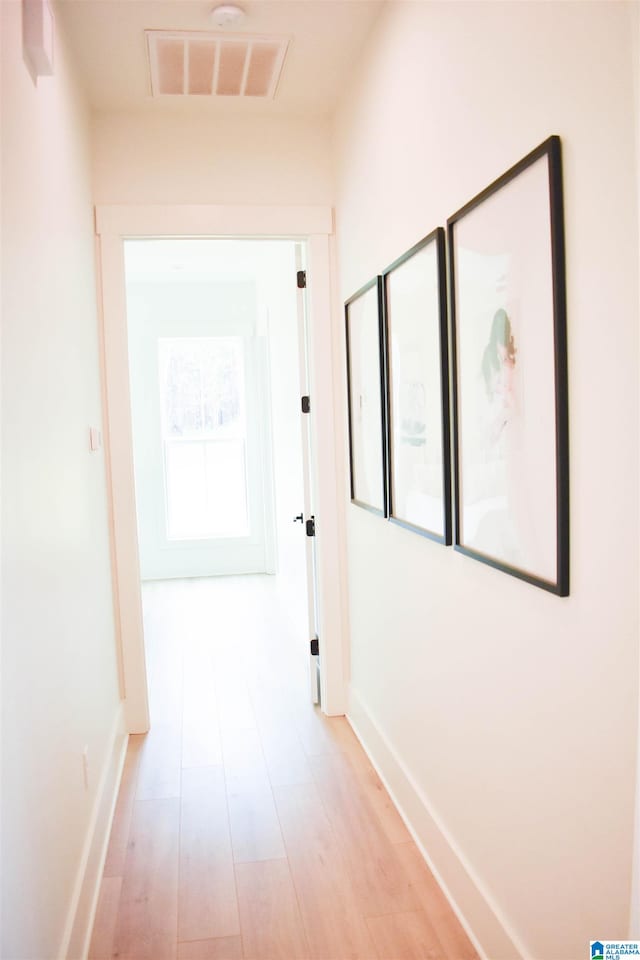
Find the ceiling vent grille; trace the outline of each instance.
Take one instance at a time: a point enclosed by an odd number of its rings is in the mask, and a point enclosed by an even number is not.
[[[146,31],[152,92],[153,97],[177,96],[250,97],[273,99],[281,73],[288,45],[287,38],[240,35]]]

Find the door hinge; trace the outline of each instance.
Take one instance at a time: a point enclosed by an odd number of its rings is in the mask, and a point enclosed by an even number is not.
[[[310,411],[310,396],[301,396],[301,408],[303,413],[308,414]]]
[[[315,537],[315,519],[312,515],[312,517],[306,521],[306,535],[309,537]]]
[[[312,656],[319,656],[319,638],[316,636],[310,640],[310,652]]]
[[[297,271],[297,289],[305,289],[307,284],[306,279],[306,270]]]

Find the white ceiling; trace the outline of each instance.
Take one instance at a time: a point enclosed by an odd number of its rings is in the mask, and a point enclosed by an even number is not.
[[[150,94],[148,66],[144,31],[149,29],[211,31],[217,30],[208,16],[217,3],[194,0],[58,0],[59,25],[67,38],[80,71],[80,77],[92,107],[97,110],[175,110],[183,112],[284,113],[288,112],[322,114],[332,111],[373,22],[380,10],[382,0],[238,0],[248,16],[233,32],[290,36],[290,43],[275,101],[266,102],[255,99],[194,97],[153,99]]]

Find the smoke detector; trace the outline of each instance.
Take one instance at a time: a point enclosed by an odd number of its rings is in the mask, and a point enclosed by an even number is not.
[[[214,8],[211,12],[211,18],[213,22],[217,27],[221,28],[233,26],[238,26],[245,18],[246,14],[242,8],[234,4],[223,4]]]

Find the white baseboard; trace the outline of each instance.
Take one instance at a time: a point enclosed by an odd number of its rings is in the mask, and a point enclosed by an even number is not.
[[[355,733],[384,784],[421,852],[458,918],[482,958],[493,960],[521,960],[527,953],[505,920],[448,832],[439,820],[427,798],[410,773],[356,691],[350,687],[347,717]]]
[[[125,725],[124,704],[120,703],[114,719],[109,745],[100,778],[83,848],[62,942],[58,956],[67,960],[86,960],[98,899],[110,832],[126,753],[128,738]]]
[[[639,724],[638,755],[636,773],[636,789],[633,857],[632,874],[630,918],[628,936],[630,940],[640,939],[640,726]]]

